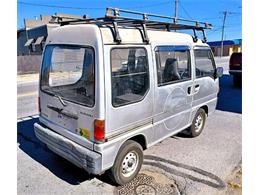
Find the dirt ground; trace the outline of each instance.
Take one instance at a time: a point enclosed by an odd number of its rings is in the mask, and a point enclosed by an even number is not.
[[[29,74],[17,75],[17,83],[21,83],[32,82],[37,82],[39,79],[39,74],[37,73],[35,74]]]

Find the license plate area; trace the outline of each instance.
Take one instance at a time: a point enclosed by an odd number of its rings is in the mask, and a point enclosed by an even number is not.
[[[56,113],[57,117],[57,121],[58,125],[59,125],[70,131],[75,133],[75,131],[77,128],[77,120],[69,117],[61,113]]]

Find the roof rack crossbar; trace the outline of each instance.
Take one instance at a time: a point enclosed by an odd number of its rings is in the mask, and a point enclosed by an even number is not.
[[[202,42],[204,43],[208,42],[207,41],[206,35],[204,29],[202,29],[203,37]]]
[[[121,43],[121,38],[119,34],[117,22],[116,21],[112,21],[112,22],[114,29],[114,36],[115,42],[120,43]]]
[[[198,41],[198,37],[197,33],[195,29],[193,29],[194,34],[193,38],[193,42],[197,42]]]
[[[140,25],[142,26],[143,34],[143,41],[147,43],[149,43],[149,40],[147,32],[146,25],[147,24],[143,23]]]

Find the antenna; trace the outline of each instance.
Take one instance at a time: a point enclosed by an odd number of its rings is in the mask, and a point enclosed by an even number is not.
[[[178,16],[178,6],[179,0],[175,0],[175,13],[174,17],[177,18]]]

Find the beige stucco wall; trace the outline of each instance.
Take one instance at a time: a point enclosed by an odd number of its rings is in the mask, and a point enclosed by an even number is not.
[[[39,71],[40,66],[41,62],[41,55],[27,55],[25,56],[17,56],[17,74],[23,74],[38,73]]]
[[[242,49],[241,45],[224,45],[223,50],[223,56],[229,56],[234,52],[241,52],[242,50]],[[211,47],[215,56],[220,56],[221,54],[221,46],[215,46]]]

